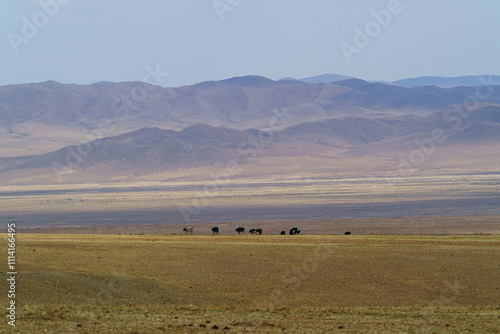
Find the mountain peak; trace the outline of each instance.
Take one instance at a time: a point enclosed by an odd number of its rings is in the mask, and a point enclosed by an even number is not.
[[[211,87],[232,86],[253,87],[266,86],[270,86],[276,82],[266,77],[258,76],[251,75],[249,76],[235,77],[218,81],[208,81],[204,82],[194,85],[194,87]]]
[[[323,74],[321,75],[298,79],[291,77],[289,77],[283,78],[277,81],[296,81],[308,83],[330,83],[334,82],[341,81],[353,78],[353,77],[335,74]]]
[[[65,86],[65,85],[53,80],[49,80],[47,81],[38,83],[37,85],[40,87],[44,88],[48,88],[52,89],[59,88]]]
[[[351,79],[344,80],[336,82],[335,83],[336,85],[340,85],[356,89],[371,85],[369,82],[359,79],[355,78],[351,78]]]

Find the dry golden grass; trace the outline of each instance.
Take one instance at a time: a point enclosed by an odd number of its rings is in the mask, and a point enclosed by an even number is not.
[[[277,333],[283,330],[293,333],[329,333],[342,327],[344,332],[440,332],[446,330],[453,332],[475,331],[483,333],[492,333],[500,329],[500,290],[498,286],[500,279],[500,235],[480,236],[343,236],[321,235],[279,236],[273,235],[251,236],[111,235],[70,235],[18,234],[18,332],[70,332],[75,331],[107,333],[202,333],[215,331],[232,333]],[[2,295],[1,300],[5,306],[6,296]],[[4,253],[0,261],[6,261]]]
[[[181,308],[164,307],[156,308],[142,306],[134,307],[86,307],[64,306],[41,306],[37,307],[23,307],[19,314],[24,321],[14,329],[7,329],[0,323],[0,328],[13,333],[126,333],[130,334],[147,333],[292,333],[303,334],[334,333],[498,333],[500,308],[470,307],[383,308],[335,308],[300,310],[285,309],[272,311],[250,310],[236,310]]]

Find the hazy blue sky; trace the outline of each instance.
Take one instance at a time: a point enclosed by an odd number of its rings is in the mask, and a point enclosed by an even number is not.
[[[143,80],[151,68],[170,73],[160,84],[164,86],[178,86],[251,74],[277,79],[285,77],[306,77],[327,73],[355,76],[363,79],[392,81],[403,78],[428,75],[449,76],[488,74],[500,74],[500,0],[400,0],[399,7],[396,0],[62,0],[1,0],[0,5],[0,55],[0,85],[53,80],[65,83],[91,83],[99,81],[128,81]],[[372,11],[379,13],[389,7],[396,13],[379,17],[381,23],[376,23]],[[359,30],[368,29],[370,41],[359,34]],[[348,51],[349,57],[344,56],[341,45]]]

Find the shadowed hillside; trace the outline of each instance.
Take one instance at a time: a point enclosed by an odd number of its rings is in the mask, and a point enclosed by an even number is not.
[[[243,165],[257,158],[268,166],[261,172],[281,174],[286,165],[294,166],[298,159],[306,164],[313,156],[327,165],[332,163],[344,165],[356,164],[357,159],[368,157],[378,157],[368,163],[363,160],[363,171],[377,170],[380,163],[419,151],[448,166],[456,165],[455,159],[462,159],[460,163],[479,161],[485,157],[495,158],[495,151],[490,151],[500,142],[500,105],[482,104],[475,111],[467,112],[459,108],[448,108],[423,116],[390,116],[373,119],[360,117],[343,117],[311,122],[304,122],[273,131],[263,131],[255,129],[240,130],[197,124],[180,131],[147,128],[75,145],[70,145],[50,153],[33,156],[6,159],[0,160],[0,176],[2,180],[27,176],[53,174],[55,167],[59,174],[63,170],[79,173],[85,172],[86,178],[93,178],[102,175],[121,175],[144,174],[182,169],[192,169],[206,166]],[[438,148],[440,154],[433,154]]]
[[[123,169],[135,167],[143,170],[160,169],[167,169],[183,167],[197,167],[226,161],[237,157],[237,149],[244,149],[248,144],[250,136],[258,136],[258,130],[244,131],[212,127],[200,124],[192,126],[181,131],[163,130],[156,128],[146,128],[116,136],[90,142],[83,145],[70,145],[54,152],[41,155],[22,165],[17,168],[39,168],[50,167],[55,164],[83,169],[93,166],[116,164],[118,169]]]

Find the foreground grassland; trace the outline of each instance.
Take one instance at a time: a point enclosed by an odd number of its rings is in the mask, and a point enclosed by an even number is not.
[[[494,333],[500,331],[500,235],[468,236],[390,236],[376,235],[362,236],[314,235],[286,236],[268,235],[256,236],[106,235],[71,235],[19,234],[17,246],[18,278],[18,323],[13,332],[26,333],[51,333],[72,332],[95,333],[328,333],[336,331],[350,333],[407,332],[412,333],[461,332]],[[0,325],[0,331],[12,331],[4,320]],[[6,293],[1,294],[2,305],[7,305]],[[6,262],[6,252],[2,252],[1,261]]]

